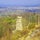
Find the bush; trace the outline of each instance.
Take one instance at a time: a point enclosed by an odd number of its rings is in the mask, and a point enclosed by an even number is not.
[[[34,27],[35,29],[35,23],[30,23],[28,27],[29,30],[33,29]]]

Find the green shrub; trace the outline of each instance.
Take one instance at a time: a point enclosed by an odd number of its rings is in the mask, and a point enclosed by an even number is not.
[[[28,27],[29,30],[33,29],[34,27],[35,29],[35,23],[30,23]]]

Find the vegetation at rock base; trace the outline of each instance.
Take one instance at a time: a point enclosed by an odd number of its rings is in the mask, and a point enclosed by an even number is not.
[[[21,31],[17,30],[16,29],[16,20],[18,15],[14,16],[15,15],[10,16],[12,15],[8,16],[0,16],[0,40],[20,40],[18,39],[24,37],[24,40],[28,35],[28,33],[32,30],[36,29],[36,26],[34,25],[38,25],[39,22],[40,24],[40,18],[39,20],[40,16],[39,18],[40,15],[31,13],[27,14],[29,13],[24,13],[21,15],[20,16],[24,17],[22,18],[22,22],[23,30]],[[16,32],[11,32],[14,31],[15,31],[16,30]],[[39,26],[40,26],[40,25],[39,24]]]

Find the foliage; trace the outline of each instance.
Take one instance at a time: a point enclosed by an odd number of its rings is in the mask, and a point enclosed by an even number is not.
[[[0,25],[0,39],[3,35],[4,37],[4,34],[6,30],[5,31],[6,28],[2,25]]]
[[[10,32],[12,32],[12,28],[13,28],[15,27],[11,25],[15,25],[16,21],[17,20],[13,18],[10,16],[11,17],[4,16],[6,17],[1,17],[0,20],[0,38],[1,38],[5,35],[6,37],[7,33],[8,30],[8,34]]]
[[[35,29],[35,23],[30,23],[28,27],[29,30],[33,29],[34,27]]]

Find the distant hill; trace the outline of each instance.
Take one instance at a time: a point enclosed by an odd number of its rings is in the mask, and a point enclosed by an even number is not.
[[[35,12],[40,13],[40,7],[0,7],[0,15],[5,15],[17,13],[16,14],[19,12],[19,13],[28,12]]]

